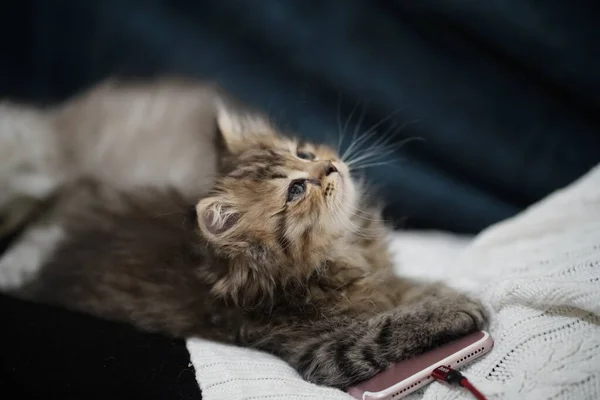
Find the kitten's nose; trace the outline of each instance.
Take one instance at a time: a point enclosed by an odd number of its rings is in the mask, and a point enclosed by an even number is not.
[[[325,165],[324,170],[325,176],[328,176],[333,173],[338,172],[337,168],[334,165],[331,161],[327,161]]]

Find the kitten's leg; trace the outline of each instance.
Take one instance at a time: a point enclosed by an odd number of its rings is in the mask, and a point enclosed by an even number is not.
[[[8,249],[4,254],[0,255],[0,291],[17,293],[22,287],[34,279],[39,270],[48,260],[60,242],[64,237],[64,231],[60,225],[48,223],[39,223],[27,229],[18,240],[18,242]]]
[[[107,187],[102,186],[92,181],[80,180],[74,183],[61,186],[60,192],[45,206],[42,214],[31,220],[23,231],[0,258],[0,291],[9,292],[18,297],[29,297],[30,286],[36,282],[40,271],[50,260],[58,248],[66,238],[70,221],[76,221],[93,226],[98,226],[111,220],[101,213],[95,219],[94,206],[102,205],[103,210],[118,209],[123,203],[117,192]]]
[[[283,358],[299,371],[304,378],[315,383],[342,388],[346,388],[369,378],[388,367],[393,363],[423,353],[432,347],[460,337],[482,328],[486,320],[484,308],[477,302],[456,293],[440,296],[426,296],[408,306],[398,308],[366,319],[355,319],[344,317],[334,317],[327,319],[292,324],[284,327],[274,328],[269,332],[248,332],[248,335],[265,335],[249,343],[255,346],[274,353]]]
[[[51,195],[59,185],[63,178],[62,163],[59,146],[50,121],[47,115],[42,111],[6,103],[0,103],[0,236],[7,233],[28,217],[37,204]]]

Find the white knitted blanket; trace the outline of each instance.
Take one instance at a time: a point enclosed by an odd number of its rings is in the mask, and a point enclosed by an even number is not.
[[[394,238],[394,249],[398,251],[398,272],[410,276],[446,279],[452,285],[479,295],[492,311],[492,323],[488,330],[496,341],[493,351],[462,371],[491,399],[600,399],[600,167],[596,167],[583,178],[532,207],[516,217],[495,225],[473,239],[440,234],[419,234],[397,233]],[[260,352],[212,343],[204,340],[190,339],[187,344],[205,400],[228,399],[350,399],[343,392],[310,384],[304,381],[284,362],[273,356]],[[409,398],[436,399],[470,399],[469,394],[434,383]]]

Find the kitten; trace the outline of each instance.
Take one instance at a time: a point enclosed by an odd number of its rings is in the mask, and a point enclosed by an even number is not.
[[[179,191],[156,187],[128,190],[93,180],[70,183],[39,224],[58,227],[62,233],[56,248],[47,252],[40,274],[15,293],[23,297],[130,323],[140,328],[178,337],[195,336],[265,350],[284,359],[309,381],[342,389],[373,376],[398,360],[409,358],[439,344],[480,329],[487,318],[480,303],[439,284],[420,284],[394,276],[380,212],[361,191],[347,167],[332,149],[287,138],[258,118],[246,118],[221,110],[216,123],[221,163],[212,187],[194,203]]]

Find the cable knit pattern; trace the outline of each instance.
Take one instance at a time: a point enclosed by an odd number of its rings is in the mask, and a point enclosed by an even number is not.
[[[496,342],[494,350],[462,371],[490,399],[600,399],[600,166],[580,180],[533,206],[518,216],[491,227],[473,240],[441,234],[395,233],[394,250],[398,251],[398,272],[410,276],[445,279],[451,285],[479,296],[491,310],[492,320],[489,330]],[[344,392],[313,385],[303,381],[286,363],[268,354],[190,338],[188,346],[204,399],[350,399]],[[432,384],[409,397],[415,399],[470,399],[469,395],[457,389]]]

